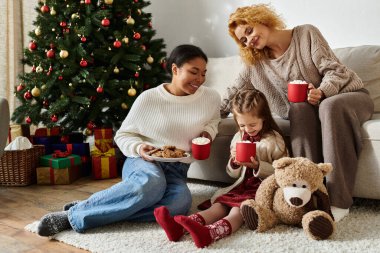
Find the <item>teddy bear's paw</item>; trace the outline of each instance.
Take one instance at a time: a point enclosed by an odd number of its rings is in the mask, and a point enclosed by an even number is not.
[[[258,215],[253,207],[252,207],[248,205],[243,205],[241,208],[241,212],[245,222],[247,224],[248,228],[252,230],[256,230],[258,226]]]
[[[328,238],[333,234],[334,230],[333,224],[332,224],[331,220],[323,216],[319,216],[315,217],[309,222],[308,227],[308,231],[310,234],[312,238],[319,240],[323,240]]]

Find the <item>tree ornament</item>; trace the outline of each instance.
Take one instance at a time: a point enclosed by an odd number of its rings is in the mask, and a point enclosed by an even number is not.
[[[18,92],[22,91],[25,87],[21,82],[17,87],[17,90]]]
[[[129,38],[125,36],[124,37],[122,40],[123,43],[128,44],[129,40]]]
[[[56,11],[55,11],[54,7],[51,7],[50,13],[52,16],[56,15]]]
[[[36,72],[36,69],[35,65],[33,65],[31,70],[32,72]]]
[[[116,65],[113,71],[115,74],[119,74],[119,72],[120,72],[118,67]]]
[[[148,58],[147,57],[147,61],[150,65],[151,64],[154,62],[154,59],[150,54]]]
[[[28,48],[29,46],[29,51],[31,51],[31,52],[37,49],[37,43],[33,40],[32,41],[31,40],[29,44]]]
[[[86,67],[88,64],[88,62],[82,58],[80,62],[80,66],[82,67]]]
[[[40,89],[35,86],[32,90],[31,93],[33,97],[37,97],[40,96]]]
[[[51,116],[51,121],[53,122],[57,122],[58,120],[57,114],[56,116],[55,114]]]
[[[69,54],[67,50],[61,50],[59,54],[60,57],[63,58],[67,58]]]
[[[139,0],[134,0],[135,3],[139,2],[137,1]]]
[[[85,0],[84,3],[87,4],[91,4],[91,0]]]
[[[121,107],[123,110],[127,110],[128,109],[128,105],[126,103],[122,103],[121,106]]]
[[[114,4],[113,3],[113,0],[105,0],[104,3],[110,5]]]
[[[70,32],[70,28],[63,28],[62,30],[64,34],[68,34]]]
[[[105,17],[101,22],[102,26],[107,27],[110,25],[110,20]]]
[[[38,65],[36,68],[36,72],[39,73],[43,72],[44,69],[43,69],[41,65]]]
[[[48,58],[54,58],[55,56],[55,51],[52,49],[48,50],[48,52],[46,54]]]
[[[43,104],[44,109],[45,108],[48,108],[49,107],[49,103],[48,100],[45,99],[42,104]]]
[[[135,90],[132,86],[128,91],[128,95],[132,97],[136,95],[137,92],[136,89]]]
[[[135,78],[138,78],[139,76],[139,72],[137,70],[134,75]]]
[[[71,83],[69,83],[69,87],[72,87],[74,85]]]
[[[61,27],[66,27],[67,25],[68,24],[64,21],[61,21],[60,24]]]
[[[63,80],[63,76],[61,74],[59,77],[58,75],[58,80],[61,80],[59,81]]]
[[[24,99],[27,100],[31,99],[32,97],[31,93],[29,90],[25,92],[24,95]]]
[[[34,32],[36,36],[40,36],[41,34],[41,28],[39,27],[37,27]]]
[[[74,13],[71,15],[71,19],[76,20],[74,19],[79,19],[80,17],[78,13]]]
[[[134,33],[133,37],[135,40],[139,40],[141,38],[141,34],[137,32],[135,33]]]
[[[95,96],[90,96],[90,101],[93,102],[95,101],[97,97]]]
[[[130,16],[129,16],[126,21],[127,24],[130,25],[134,25],[135,24],[135,20]]]
[[[92,130],[96,127],[95,126],[94,122],[90,121],[87,123],[87,129]]]
[[[42,90],[45,90],[46,88],[46,84],[43,84],[41,87]]]
[[[84,36],[81,37],[81,42],[84,42],[82,43],[86,42],[87,38]]]
[[[146,51],[146,46],[145,45],[141,45],[141,49],[144,51]]]
[[[148,27],[151,28],[152,28],[152,22],[151,21],[148,23]]]
[[[137,10],[138,14],[139,15],[143,14],[142,13],[141,9],[139,9]]]
[[[28,115],[25,120],[25,121],[27,124],[31,124],[32,122],[32,120]]]
[[[96,90],[98,94],[99,93],[103,93],[103,91],[104,91],[102,86],[99,85]]]
[[[40,9],[42,13],[46,13],[50,11],[49,7],[45,4],[40,8],[42,9]]]
[[[116,40],[113,44],[114,47],[116,48],[120,48],[122,44],[121,43],[117,38]]]

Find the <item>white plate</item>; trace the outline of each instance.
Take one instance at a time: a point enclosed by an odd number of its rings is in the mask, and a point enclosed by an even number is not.
[[[183,159],[185,159],[191,156],[190,155],[190,154],[186,152],[185,151],[185,155],[184,157],[176,158],[167,158],[161,157],[149,156],[147,156],[151,159],[155,161],[164,162],[179,162]]]

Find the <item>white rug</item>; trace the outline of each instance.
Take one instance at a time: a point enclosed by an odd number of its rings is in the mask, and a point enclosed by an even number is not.
[[[168,241],[164,232],[156,223],[138,223],[124,222],[90,230],[83,234],[72,231],[65,231],[56,235],[53,239],[93,252],[102,252],[106,253],[117,252],[173,252],[177,253],[192,252],[271,252],[300,252],[304,253],[311,252],[358,252],[362,253],[369,252],[380,252],[380,201],[362,200],[356,200],[354,205],[351,209],[350,215],[337,224],[337,231],[331,239],[323,241],[315,241],[307,238],[302,229],[285,226],[279,226],[265,233],[257,233],[249,230],[244,226],[231,236],[221,239],[205,249],[197,249],[189,235],[185,236],[182,240],[176,243]],[[191,212],[195,212],[197,205],[212,195],[217,188],[197,182],[188,184],[193,194],[193,204]],[[26,226],[25,229],[32,232],[36,231],[37,221]]]

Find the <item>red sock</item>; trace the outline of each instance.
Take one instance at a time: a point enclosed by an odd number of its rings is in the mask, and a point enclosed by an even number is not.
[[[195,244],[199,248],[203,248],[210,245],[211,243],[228,235],[231,234],[232,229],[230,224],[226,219],[222,219],[210,225],[204,226],[192,220],[185,216],[175,216],[174,218],[176,222],[180,224],[189,232],[193,239]]]
[[[163,228],[167,236],[170,241],[177,241],[184,235],[185,231],[182,225],[178,224],[170,214],[168,210],[165,206],[162,206],[154,209],[154,215],[158,224]],[[200,224],[204,225],[205,221],[203,217],[197,213],[189,216],[188,218]]]

